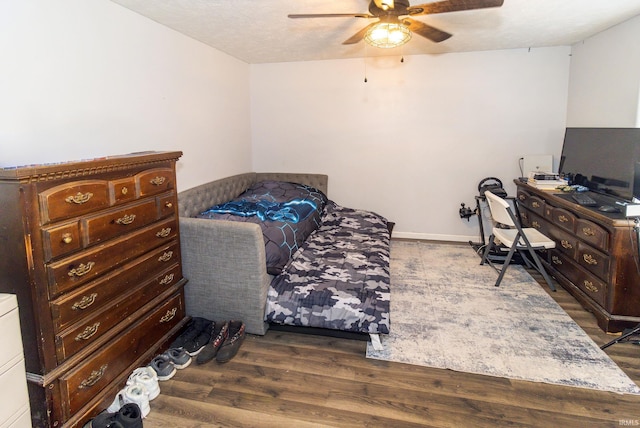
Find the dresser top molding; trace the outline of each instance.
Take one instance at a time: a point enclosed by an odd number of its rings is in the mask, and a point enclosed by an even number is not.
[[[93,159],[47,164],[0,168],[0,182],[15,182],[28,183],[59,180],[68,178],[89,177],[97,174],[134,168],[138,165],[146,165],[170,161],[177,161],[182,155],[182,151],[169,151],[165,152],[147,151],[120,155],[101,157]],[[87,166],[89,161],[92,166]]]

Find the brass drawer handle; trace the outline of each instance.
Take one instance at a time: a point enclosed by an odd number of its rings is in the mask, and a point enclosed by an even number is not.
[[[521,195],[518,196],[518,198],[520,201],[524,201],[526,200],[526,196],[521,194]]]
[[[82,333],[80,333],[75,337],[75,341],[80,341],[87,340],[96,334],[100,325],[100,322],[97,322],[91,326],[87,326]]]
[[[174,275],[173,273],[167,275],[159,282],[161,285],[165,285],[169,284],[173,281]]]
[[[569,220],[566,216],[562,215],[561,214],[558,218],[559,221],[563,223],[565,223],[569,221]]]
[[[583,284],[588,291],[590,291],[594,293],[598,292],[598,288],[591,282],[587,280],[584,280]]]
[[[117,219],[116,222],[118,224],[124,225],[128,225],[134,222],[136,216],[135,214],[127,215],[126,214],[122,217]]]
[[[534,221],[533,220],[532,225],[534,228],[539,229],[541,227],[539,223],[536,221]]]
[[[104,375],[108,366],[106,363],[97,370],[92,371],[90,376],[86,379],[80,382],[79,388],[81,389],[88,388],[96,384]]]
[[[62,236],[62,242],[66,244],[70,244],[72,241],[73,240],[72,235],[71,233],[64,233]]]
[[[158,261],[162,262],[166,262],[172,259],[173,251],[167,251],[169,252],[164,252],[163,255],[158,258]]]
[[[95,264],[96,263],[92,261],[85,264],[81,264],[76,268],[72,269],[68,272],[68,276],[72,277],[75,276],[80,277],[90,272],[92,268]]]
[[[151,180],[150,181],[151,184],[154,185],[159,186],[163,184],[166,180],[166,178],[162,176],[157,176]]]
[[[532,204],[532,207],[537,208],[541,207],[540,206],[540,204],[536,201],[535,200]]]
[[[171,228],[163,228],[162,230],[157,233],[156,234],[157,237],[161,238],[165,238],[169,236],[171,232]]]
[[[566,249],[571,249],[574,247],[569,242],[565,240],[561,240],[561,246]]]
[[[553,257],[552,255],[552,262],[557,265],[561,265],[563,264],[562,260],[558,257],[554,255]]]
[[[528,214],[526,213],[521,213],[521,217],[524,219],[528,220]]]
[[[92,193],[88,192],[84,194],[80,192],[76,193],[78,194],[71,196],[69,196],[64,200],[68,203],[83,204],[89,201],[93,195]]]
[[[587,264],[592,265],[597,265],[598,263],[596,259],[592,256],[589,254],[584,254],[583,257],[584,260]]]
[[[85,296],[81,299],[73,304],[72,309],[73,310],[83,310],[91,306],[95,301],[98,295],[97,293],[92,293],[91,295]]]
[[[591,228],[587,227],[586,227],[582,229],[583,233],[588,236],[594,236],[595,234],[595,233]]]
[[[171,309],[167,311],[167,312],[160,320],[161,323],[165,323],[168,322],[174,318],[177,312],[177,307],[175,307]]]
[[[172,202],[166,202],[165,205],[166,208],[172,208],[173,206]]]
[[[122,187],[121,191],[122,195],[126,195],[128,192],[128,188],[126,187]]]

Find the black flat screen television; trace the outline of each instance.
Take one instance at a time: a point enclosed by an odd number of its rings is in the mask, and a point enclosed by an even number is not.
[[[559,167],[559,173],[569,180],[570,184],[584,185],[593,191],[626,201],[632,201],[634,197],[640,200],[640,128],[567,128],[564,141]]]

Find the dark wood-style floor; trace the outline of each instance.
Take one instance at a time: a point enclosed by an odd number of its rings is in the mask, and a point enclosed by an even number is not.
[[[161,384],[161,395],[151,403],[152,412],[144,422],[144,427],[305,427],[316,426],[367,427],[492,427],[500,426],[534,427],[615,427],[640,425],[640,396],[622,395],[598,391],[499,378],[365,359],[366,342],[270,330],[264,337],[249,336],[232,362],[221,365],[214,361],[204,365],[193,365],[178,372],[174,378]],[[616,336],[606,335],[599,329],[593,316],[582,308],[571,295],[561,288],[556,293],[548,292],[600,346]],[[629,343],[620,343],[607,348],[606,352],[636,383],[640,384],[640,346]],[[539,275],[534,275],[540,284],[544,283]]]

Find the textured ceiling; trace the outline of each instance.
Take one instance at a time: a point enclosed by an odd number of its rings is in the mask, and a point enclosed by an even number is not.
[[[290,19],[286,14],[339,13],[368,13],[368,0],[343,0],[337,1],[299,0],[111,0],[120,5],[248,63],[264,63],[353,58],[386,55],[408,55],[570,45],[640,14],[640,0],[505,0],[502,7],[496,8],[418,16],[413,18],[453,34],[452,38],[440,43],[434,43],[416,35],[403,47],[392,49],[381,49],[368,46],[362,41],[351,46],[341,43],[372,21],[364,18],[343,17],[336,18]],[[412,5],[429,3],[429,0],[413,0]]]

